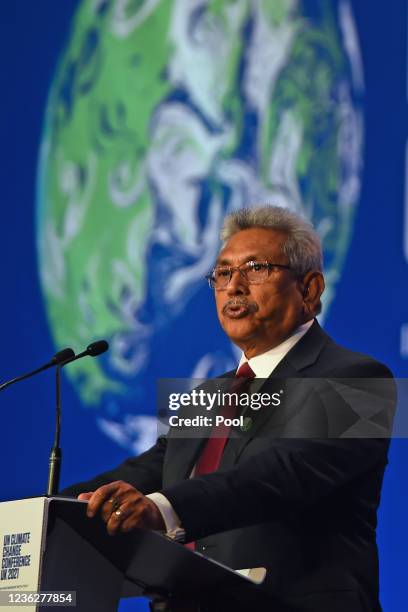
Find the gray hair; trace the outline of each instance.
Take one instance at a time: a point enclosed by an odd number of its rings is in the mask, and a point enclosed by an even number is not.
[[[241,209],[230,214],[225,218],[221,234],[221,239],[224,243],[239,231],[252,228],[261,228],[275,230],[286,234],[286,239],[283,246],[283,251],[287,258],[290,266],[296,273],[303,275],[312,270],[322,270],[323,266],[322,248],[320,238],[309,221],[285,208],[269,205],[250,208]]]

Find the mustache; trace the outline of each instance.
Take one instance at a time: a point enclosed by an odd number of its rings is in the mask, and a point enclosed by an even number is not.
[[[254,302],[251,302],[244,298],[231,298],[231,299],[227,301],[224,305],[222,309],[222,313],[225,314],[226,310],[231,307],[246,307],[251,312],[255,312],[259,309],[258,305]]]

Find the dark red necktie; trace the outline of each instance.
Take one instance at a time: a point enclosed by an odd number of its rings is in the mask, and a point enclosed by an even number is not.
[[[216,436],[214,428],[212,431],[195,466],[194,476],[198,476],[211,473],[217,470],[220,464],[224,449],[227,442],[230,430],[230,426],[222,424],[216,428]],[[230,393],[235,393],[240,394],[246,386],[249,381],[255,378],[255,374],[246,361],[238,370],[234,381],[228,391]],[[234,418],[236,414],[237,408],[236,404],[231,403],[223,407],[222,414],[226,419]],[[185,544],[185,547],[194,551],[197,544],[193,541]]]
[[[230,426],[222,424],[215,429],[213,429],[208,440],[205,445],[196,465],[194,476],[198,476],[216,471],[219,467],[225,446],[227,442],[230,430]],[[255,374],[246,361],[237,371],[235,380],[229,389],[229,393],[235,393],[240,394],[248,381],[254,378]],[[232,403],[223,407],[222,415],[226,419],[231,419],[236,416],[237,406]]]

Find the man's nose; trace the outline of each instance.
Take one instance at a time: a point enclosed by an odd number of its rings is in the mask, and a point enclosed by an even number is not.
[[[235,269],[236,270],[232,270],[231,278],[227,286],[227,291],[228,295],[244,294],[248,293],[248,284],[239,270]]]

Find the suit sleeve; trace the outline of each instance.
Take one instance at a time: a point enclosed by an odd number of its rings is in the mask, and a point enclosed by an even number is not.
[[[154,446],[139,456],[130,458],[112,470],[103,473],[88,481],[81,482],[70,486],[63,490],[60,494],[71,497],[77,497],[80,493],[92,491],[105,484],[118,480],[124,481],[132,485],[146,495],[159,490],[162,486],[162,473],[164,456],[167,442],[165,437],[160,437]]]
[[[274,520],[293,512],[299,512],[312,506],[356,479],[378,475],[380,483],[387,460],[388,438],[359,437],[355,438],[328,437],[324,439],[297,438],[274,438],[267,449],[244,460],[231,469],[220,471],[176,484],[161,491],[170,502],[178,516],[185,531],[187,540],[195,540],[219,532]],[[385,401],[394,405],[394,383],[390,380]],[[309,414],[314,413],[315,407],[312,401],[303,411],[306,424]],[[388,370],[380,368],[373,376],[387,378],[391,375]],[[350,376],[350,372],[338,371],[330,375],[339,378]],[[331,411],[330,396],[325,396],[326,408]],[[363,367],[361,375],[367,377],[367,371]],[[360,375],[354,370],[353,374],[356,378]]]

